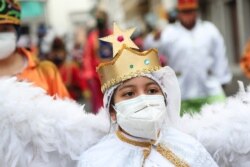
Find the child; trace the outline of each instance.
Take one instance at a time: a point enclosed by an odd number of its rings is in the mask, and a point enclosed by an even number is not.
[[[135,44],[129,39],[133,31],[132,29],[123,32],[114,24],[114,34],[102,39],[103,40],[113,43],[113,60],[99,65],[97,70],[101,80],[104,97],[104,107],[110,114],[110,118],[113,122],[117,122],[117,126],[112,133],[103,138],[100,142],[83,153],[79,162],[78,167],[99,167],[103,166],[116,167],[122,167],[126,166],[130,167],[153,166],[169,166],[186,167],[191,166],[196,167],[200,166],[205,167],[215,167],[217,166],[209,154],[201,144],[193,138],[171,127],[178,122],[179,117],[178,115],[180,107],[180,92],[175,74],[171,68],[167,67],[161,68],[156,49],[152,49],[144,52],[140,52],[132,48],[137,48]]]

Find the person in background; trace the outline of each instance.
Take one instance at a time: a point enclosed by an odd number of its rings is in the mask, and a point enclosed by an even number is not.
[[[26,49],[30,51],[31,51],[31,41],[30,30],[28,25],[22,25],[21,27],[20,25],[19,34],[19,38],[17,43],[17,47],[21,47]]]
[[[147,35],[145,35],[143,42],[143,47],[144,49],[155,48],[159,48],[160,44],[160,38],[162,30],[172,21],[169,14],[167,13],[164,18],[165,20],[167,17],[167,21],[162,21],[164,20],[160,19],[153,24],[149,21],[147,25],[147,31],[148,29]],[[161,53],[159,53],[159,55],[160,61],[162,66],[166,66],[167,64],[167,60],[166,56]],[[154,20],[156,20],[155,18]]]
[[[160,40],[161,30],[158,30],[157,28],[153,30],[147,34],[143,41],[143,47],[144,49],[155,48],[159,48],[160,44]],[[162,66],[166,66],[167,64],[167,60],[166,56],[160,53],[159,56],[160,61]]]
[[[96,15],[96,27],[93,31],[92,30],[88,36],[86,44],[84,48],[83,59],[83,67],[84,75],[86,78],[88,85],[88,87],[91,93],[91,99],[92,111],[96,114],[101,106],[102,108],[103,102],[103,95],[100,88],[101,87],[100,82],[98,76],[96,72],[96,68],[100,61],[104,61],[108,59],[112,58],[112,47],[109,45],[101,41],[99,42],[98,38],[109,35],[111,31],[108,28],[108,16],[106,12],[101,10],[97,10]]]
[[[249,40],[246,45],[244,49],[242,57],[240,61],[240,66],[246,76],[246,77],[250,78],[250,40]]]
[[[216,26],[210,22],[202,20],[198,18],[198,4],[197,0],[178,0],[178,20],[175,24],[171,24],[165,28],[161,34],[160,45],[160,51],[167,56],[168,65],[173,68],[177,75],[181,90],[182,98],[182,115],[184,111],[194,113],[192,112],[200,111],[201,106],[207,103],[210,103],[224,101],[225,97],[223,87],[231,81],[232,75],[229,69],[225,46],[223,38]]]
[[[46,44],[47,44],[46,38],[49,34],[49,30],[48,29],[44,23],[40,23],[37,29],[37,37],[38,39],[37,43],[38,51],[38,55],[39,59],[43,60],[46,59],[48,51],[49,50]]]
[[[39,87],[43,88],[49,95],[53,96],[57,96],[63,98],[68,98],[69,96],[68,92],[63,83],[61,79],[60,74],[57,69],[55,65],[48,61],[43,61],[39,62],[32,53],[24,48],[17,48],[17,42],[19,33],[20,21],[20,11],[21,13],[20,5],[17,1],[13,0],[2,0],[0,3],[1,8],[0,11],[0,77],[12,76],[16,76],[19,80],[23,80],[28,81]]]
[[[168,20],[169,24],[172,24],[176,22],[177,18],[177,12],[174,8],[173,10],[171,10],[167,13],[168,17]]]
[[[56,36],[52,42],[51,50],[48,54],[48,58],[47,59],[53,62],[58,68],[61,75],[62,79],[68,90],[70,95],[74,100],[78,101],[82,100],[83,96],[83,92],[86,88],[86,84],[82,78],[81,77],[81,72],[79,64],[68,57],[64,41],[60,38]]]

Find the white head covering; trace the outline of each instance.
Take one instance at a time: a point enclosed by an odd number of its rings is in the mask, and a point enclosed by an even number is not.
[[[170,67],[167,66],[162,68],[161,69],[151,73],[141,75],[147,77],[153,80],[160,86],[165,97],[167,102],[167,108],[166,121],[165,121],[167,126],[176,126],[176,124],[178,124],[180,117],[180,90],[178,82],[175,73]],[[104,109],[109,112],[111,100],[115,90],[121,83],[118,84],[106,90],[104,94]]]

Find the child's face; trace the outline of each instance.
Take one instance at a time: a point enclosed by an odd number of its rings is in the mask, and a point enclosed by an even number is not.
[[[126,81],[116,89],[116,90],[113,97],[113,104],[115,104],[122,101],[132,99],[137,97],[141,95],[163,95],[162,91],[159,85],[154,81],[153,80],[146,77],[137,77]],[[111,116],[114,121],[115,119],[115,112],[113,111],[111,111]]]
[[[131,99],[137,97],[141,95],[163,95],[161,89],[157,83],[151,79],[150,79],[146,77],[137,77],[126,81],[121,85],[119,86],[115,92],[114,97],[114,104],[115,104],[121,101]]]

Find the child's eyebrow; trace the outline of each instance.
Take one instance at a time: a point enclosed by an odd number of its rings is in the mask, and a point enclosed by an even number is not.
[[[159,86],[157,83],[153,82],[149,82],[145,85],[147,86],[154,85]]]
[[[122,89],[134,87],[134,85],[122,85],[119,89],[118,87],[118,91],[122,90]]]

